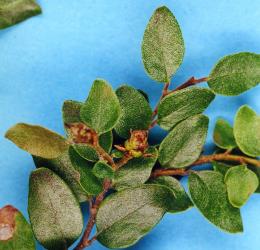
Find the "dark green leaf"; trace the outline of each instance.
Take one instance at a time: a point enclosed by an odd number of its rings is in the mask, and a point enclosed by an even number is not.
[[[119,88],[116,91],[121,107],[122,111],[122,115],[119,120],[115,128],[116,133],[120,136],[124,138],[129,138],[130,134],[130,130],[147,130],[151,122],[152,116],[152,110],[144,96],[131,86],[124,85]]]
[[[35,243],[31,227],[26,220],[22,214],[17,209],[10,205],[0,208],[0,249],[3,250],[35,250]]]
[[[80,111],[80,115],[81,119],[86,125],[95,130],[98,134],[102,134],[109,131],[113,129],[121,115],[121,110],[120,106],[119,101],[116,95],[113,91],[111,87],[105,80],[96,79],[93,84],[89,95],[86,101],[82,107]]]
[[[188,209],[193,206],[193,205],[190,199],[186,193],[184,189],[178,180],[172,177],[168,176],[162,176],[152,180],[150,183],[161,185],[166,187],[170,189],[173,193],[174,200],[173,205],[173,206],[170,211],[169,209],[167,212],[175,213],[178,212],[184,211]]]
[[[253,194],[257,188],[259,184],[258,178],[254,172],[250,170],[244,165],[239,165],[241,166],[236,166],[229,169],[226,174],[225,176],[225,180],[224,180],[227,187],[229,202],[235,207],[240,207],[244,205],[247,201],[251,194]]]
[[[224,163],[220,162],[212,162],[212,163],[214,170],[220,173],[224,176],[225,176],[226,172],[233,166],[229,165],[228,165]]]
[[[193,202],[202,214],[212,223],[218,227],[228,232],[233,233],[242,232],[243,228],[242,221],[239,209],[232,206],[229,202],[226,187],[223,179],[223,175],[217,172],[211,171],[203,171],[195,173],[196,172],[190,173],[189,180],[189,189]]]
[[[201,153],[207,135],[208,123],[209,122],[207,117],[203,115],[196,115],[185,120],[176,125],[173,129],[165,138],[162,142],[159,148],[159,161],[163,167],[174,168],[182,168],[191,164],[198,158]]]
[[[252,53],[247,52],[237,53],[238,54],[229,55],[221,59],[216,65],[211,72],[209,77],[208,84],[209,86],[215,93],[225,95],[238,95],[256,86],[260,81],[260,55]]]
[[[92,170],[93,174],[98,178],[105,179],[103,178],[113,179],[114,177],[115,172],[114,171],[112,167],[105,162],[104,161],[100,161],[98,162],[97,162],[94,166]]]
[[[90,145],[84,144],[74,144],[73,147],[81,157],[89,161],[93,162],[97,162],[99,160],[99,156],[94,147]]]
[[[163,98],[159,105],[158,110],[158,124],[164,129],[168,130],[172,129],[175,125],[181,121],[186,119],[189,117],[202,113],[209,105],[215,97],[215,96],[211,90],[204,88],[193,87],[174,92]]]
[[[178,23],[174,16],[171,12],[167,7],[164,6],[159,8],[155,11],[148,24],[145,31],[143,39],[142,48],[142,57],[144,66],[149,76],[155,80],[161,82],[170,82],[171,77],[177,70],[182,62],[184,55],[184,43],[181,31]]]
[[[110,153],[110,152],[112,148],[113,140],[113,136],[112,131],[109,131],[99,136],[99,143],[102,148],[108,153]]]
[[[257,115],[254,110],[252,110],[249,106],[245,105],[241,107],[240,108],[237,113],[235,118],[234,131],[235,138],[238,145],[241,151],[246,154],[253,157],[260,156],[260,116]]]
[[[72,163],[72,164],[78,173],[79,177],[78,181],[81,185],[85,192],[89,194],[90,195],[95,195],[99,194],[102,190],[102,184],[96,176],[92,173],[92,169],[93,165],[78,155],[78,153],[71,147],[70,146],[69,153],[70,159]]]
[[[138,92],[142,94],[148,103],[149,103],[149,98],[148,94],[144,91],[140,89],[137,89]]]
[[[50,250],[63,250],[68,248],[81,234],[83,227],[83,219],[79,204],[76,198],[64,181],[50,170],[45,168],[40,168],[34,171],[33,171],[30,177],[28,210],[34,234],[38,241],[46,248]]]
[[[69,145],[65,138],[59,135],[54,132],[39,126],[37,126],[21,123],[19,123],[12,127],[6,132],[5,137],[10,140],[17,145],[17,146],[33,155],[39,156],[45,158],[49,158],[49,159],[58,157],[68,149]]]
[[[9,27],[25,20],[33,16],[35,16],[41,13],[41,9],[39,5],[33,0],[0,0],[0,29],[3,29]]]
[[[121,168],[115,173],[114,186],[117,190],[120,190],[125,188],[137,186],[144,183],[149,179],[152,169],[156,162],[158,155],[157,149],[154,147],[150,147],[147,152],[153,155],[152,157],[145,157],[135,158],[131,160],[125,165]]]
[[[237,147],[233,132],[233,129],[228,122],[223,119],[218,119],[215,126],[214,132],[214,136],[213,136],[215,144],[219,147],[223,149],[232,149],[236,147]]]
[[[161,219],[172,204],[172,193],[169,189],[159,185],[144,185],[139,187],[124,190],[109,196],[101,205],[98,211],[96,223],[98,234],[98,240],[104,245],[109,248],[124,248],[134,244],[142,237],[150,231]]]

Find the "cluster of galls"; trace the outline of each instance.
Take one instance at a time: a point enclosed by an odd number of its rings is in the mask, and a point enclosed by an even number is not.
[[[148,148],[148,131],[146,130],[132,130],[134,131],[130,131],[130,137],[129,139],[125,141],[124,146],[116,145],[115,146],[116,149],[122,152],[126,155],[128,155],[134,158],[137,158],[142,156],[145,157],[149,157],[152,155],[146,152]]]

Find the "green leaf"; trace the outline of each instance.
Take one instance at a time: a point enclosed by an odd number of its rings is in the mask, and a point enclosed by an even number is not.
[[[227,187],[228,197],[230,202],[234,207],[238,207],[238,208],[244,205],[247,201],[251,194],[253,194],[256,190],[259,184],[258,178],[254,172],[250,170],[244,165],[241,165],[230,168],[227,172],[224,180]]]
[[[72,192],[62,179],[55,174],[51,170],[44,168],[40,168],[34,171],[33,171],[30,177],[28,209],[33,231],[36,238],[44,247],[50,250],[60,250],[67,249],[81,234],[83,227],[83,218],[78,201]]]
[[[147,151],[146,153],[152,154],[152,157],[141,157],[132,159],[126,164],[121,168],[115,172],[114,187],[118,190],[120,190],[126,188],[134,187],[144,183],[148,180],[151,174],[151,172],[156,162],[158,156],[158,152],[156,148],[154,147],[150,147]]]
[[[80,202],[85,202],[89,195],[96,195],[102,191],[102,185],[100,181],[94,176],[92,172],[93,164],[87,161],[80,157],[74,149],[70,146],[69,150],[59,157],[55,159],[46,159],[37,157],[33,157],[35,164],[37,168],[45,167],[53,171],[58,175],[68,184],[75,194]]]
[[[12,127],[6,132],[5,137],[10,140],[14,143],[20,148],[30,153],[30,154],[38,156],[49,159],[58,157],[68,149],[69,145],[65,138],[59,135],[54,132],[39,126],[32,125],[23,123],[19,123]]]
[[[93,146],[85,144],[74,144],[73,147],[81,157],[89,161],[93,162],[97,162],[99,160],[99,156],[97,152]]]
[[[118,121],[121,115],[121,110],[120,106],[119,101],[116,95],[113,91],[111,87],[105,80],[96,79],[93,84],[89,95],[86,101],[82,107],[80,111],[80,115],[81,119],[86,125],[95,130],[98,134],[102,134],[109,131],[113,129]]]
[[[211,90],[204,88],[193,87],[174,92],[170,94],[163,98],[159,105],[158,110],[158,123],[163,129],[170,130],[179,122],[188,118],[195,115],[202,113],[209,105],[213,100],[215,96]]]
[[[181,31],[178,23],[175,17],[167,7],[164,6],[159,8],[155,11],[148,24],[145,31],[143,39],[142,48],[142,56],[143,62],[145,69],[150,77],[155,80],[159,82],[170,82],[171,77],[177,70],[182,62],[184,55],[185,48],[184,47],[184,43]]]
[[[242,152],[250,156],[251,156],[255,157],[260,156],[260,116],[257,115],[254,110],[252,110],[249,106],[245,105],[241,107],[240,108],[237,113],[235,119],[234,129],[234,133],[237,144]]]
[[[76,101],[71,100],[68,100],[64,101],[62,109],[63,120],[64,124],[78,123],[81,122],[80,115],[80,110],[84,103]]]
[[[208,124],[209,121],[207,117],[203,115],[196,115],[185,120],[176,125],[173,129],[164,139],[161,144],[159,148],[159,161],[163,167],[172,168],[182,168],[187,166],[197,160],[200,155],[204,145],[207,134]]]
[[[150,183],[156,184],[164,186],[168,188],[172,191],[174,199],[173,206],[171,209],[172,210],[166,211],[172,213],[181,212],[186,210],[193,206],[193,205],[190,199],[186,193],[184,189],[178,180],[172,177],[168,176],[161,176],[157,178],[152,180]]]
[[[247,52],[240,53],[229,55],[221,59],[215,66],[211,72],[209,77],[208,84],[209,86],[215,93],[229,96],[238,95],[256,86],[260,81],[260,54],[256,54]]]
[[[130,134],[130,130],[146,130],[148,129],[152,119],[152,110],[149,104],[143,95],[137,90],[132,87],[124,85],[116,90],[116,93],[120,103],[122,111],[122,115],[119,120],[115,128],[116,133],[120,136],[124,138],[129,138]]]
[[[70,146],[69,153],[70,159],[72,163],[72,164],[78,173],[79,174],[79,178],[78,180],[85,192],[89,194],[90,195],[95,195],[99,194],[102,190],[102,184],[99,180],[93,173],[92,171],[93,165],[78,155],[78,153],[71,147]]]
[[[11,26],[21,22],[31,17],[36,15],[41,14],[41,9],[39,5],[33,0],[0,0],[0,29],[3,29]]]
[[[144,91],[140,89],[137,89],[138,92],[142,94],[148,103],[149,103],[149,98],[148,94]]]
[[[115,172],[114,171],[112,167],[105,162],[104,161],[100,161],[98,162],[94,165],[94,166],[92,170],[92,173],[98,178],[105,179],[103,178],[113,179],[114,177]]]
[[[105,246],[109,248],[125,248],[134,244],[154,227],[161,219],[172,204],[172,194],[170,189],[157,185],[142,185],[142,186],[121,191],[109,196],[101,205],[98,211],[96,223],[98,235],[98,241]]]
[[[80,117],[80,110],[84,103],[70,100],[68,100],[64,102],[62,110],[63,114],[63,120],[65,127],[65,128],[70,139],[76,143],[91,143],[92,139],[90,136],[90,138],[86,136],[86,132],[91,134],[91,130],[86,125],[82,123],[82,121]],[[107,152],[109,153],[110,152],[112,148],[113,138],[112,131],[109,131],[99,136],[99,143],[102,148]]]
[[[26,220],[20,211],[10,205],[8,205],[0,209],[0,250],[12,250],[16,249],[23,250],[35,250],[35,243],[31,227]]]
[[[237,147],[233,132],[233,129],[229,123],[223,119],[218,119],[215,126],[213,138],[214,138],[214,141],[217,146],[223,149],[232,149]]]
[[[242,221],[239,209],[232,206],[229,202],[226,187],[224,181],[223,175],[217,172],[211,171],[202,171],[196,173],[192,172],[189,177],[189,189],[193,202],[199,210],[211,223],[225,231],[232,233],[242,232],[243,228]]]
[[[230,168],[233,167],[233,166],[225,164],[226,163],[218,162],[214,162],[216,161],[212,162],[213,167],[214,171],[216,171],[220,173],[224,176],[225,176],[225,175]]]
[[[259,184],[258,187],[255,192],[258,193],[260,193],[260,168],[258,167],[249,165],[248,168],[255,173],[258,179]]]

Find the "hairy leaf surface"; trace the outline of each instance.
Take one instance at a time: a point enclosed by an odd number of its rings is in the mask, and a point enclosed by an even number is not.
[[[181,31],[178,23],[175,17],[167,7],[164,6],[159,8],[155,11],[148,24],[145,31],[143,39],[142,48],[142,57],[144,66],[146,71],[151,78],[159,82],[170,82],[171,77],[177,70],[182,62],[184,55],[185,48],[184,47],[184,43]]]
[[[170,94],[163,98],[159,105],[158,110],[158,124],[164,129],[168,130],[172,129],[175,125],[181,121],[186,119],[189,117],[202,113],[209,105],[213,100],[215,96],[211,90],[204,88],[193,87],[174,92]]]
[[[50,170],[45,168],[40,168],[34,171],[33,171],[30,177],[28,210],[34,234],[38,241],[46,248],[50,250],[60,250],[67,249],[81,234],[83,227],[83,219],[79,204],[76,198],[64,181]]]
[[[242,221],[239,209],[234,207],[229,203],[227,191],[224,181],[223,175],[217,172],[211,171],[202,171],[196,173],[192,172],[189,177],[189,189],[193,202],[202,214],[212,223],[225,231],[232,233],[242,232],[243,228]]]
[[[174,168],[181,168],[189,165],[197,159],[201,153],[206,138],[208,126],[208,118],[203,115],[196,115],[185,120],[176,125],[173,129],[164,139],[160,145],[159,150],[159,161],[163,167]]]

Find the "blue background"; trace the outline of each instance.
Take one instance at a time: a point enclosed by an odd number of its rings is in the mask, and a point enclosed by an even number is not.
[[[114,0],[110,1],[104,0],[95,1],[79,0],[75,1],[55,0],[48,1],[40,0],[43,14],[6,30],[0,31],[0,144],[0,207],[11,203],[27,215],[28,176],[34,167],[30,156],[3,138],[5,131],[14,124],[21,121],[45,126],[60,133],[64,133],[61,120],[61,105],[65,99],[84,100],[94,79],[100,77],[108,80],[115,88],[124,82],[147,91],[150,95],[153,106],[160,95],[162,86],[149,79],[143,69],[140,53],[140,45],[144,29],[154,9],[162,5],[167,5],[174,13],[182,29],[186,47],[184,63],[172,81],[174,87],[191,76],[201,77],[207,76],[216,61],[224,55],[241,51],[250,51],[260,53],[260,0],[213,0],[209,1],[201,0],[150,1],[144,0]],[[255,250],[260,248],[260,199],[255,194],[242,209],[244,221],[244,233],[235,235],[225,234],[210,224],[194,208],[183,214],[166,215],[159,225],[143,239],[130,249],[135,250],[170,250],[174,249],[183,250],[227,250],[231,249],[244,250]],[[212,128],[217,117],[221,116],[232,121],[237,108],[246,103],[253,107],[256,111],[260,113],[260,86],[236,97],[218,97],[206,112],[211,118],[207,149],[211,148]],[[154,129],[153,136],[162,137],[162,132],[158,129]],[[91,249],[106,249],[96,242]]]

